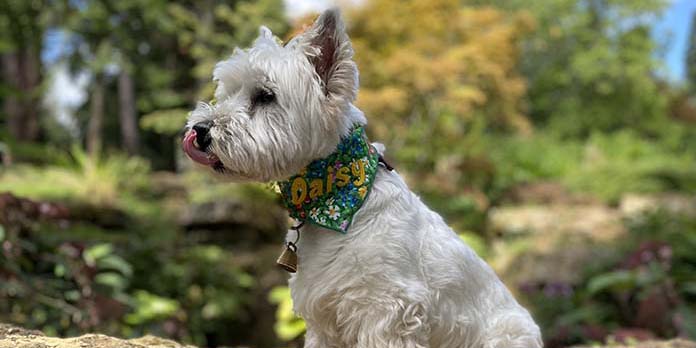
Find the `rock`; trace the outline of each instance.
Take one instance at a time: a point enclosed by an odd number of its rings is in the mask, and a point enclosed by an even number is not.
[[[546,181],[538,182],[520,184],[513,187],[503,194],[500,200],[501,203],[506,205],[513,204],[517,205],[526,204],[589,204],[596,203],[599,201],[590,196],[576,193],[572,193],[564,186],[558,182]]]
[[[600,262],[611,256],[614,251],[613,244],[628,233],[624,225],[626,218],[635,218],[647,213],[660,210],[675,214],[683,214],[696,217],[696,196],[673,193],[656,194],[652,195],[628,194],[622,197],[618,208],[599,203],[577,203],[582,201],[566,199],[562,189],[548,183],[535,186],[528,186],[517,193],[517,201],[526,201],[557,202],[549,204],[524,204],[492,208],[489,212],[487,225],[493,240],[493,257],[491,264],[506,282],[514,289],[529,285],[578,285],[581,275],[578,271],[595,262]]]
[[[119,208],[110,206],[98,205],[83,203],[72,202],[67,204],[70,211],[70,221],[75,222],[86,222],[105,229],[123,229],[132,224],[131,217],[123,210]]]
[[[70,338],[63,338],[49,337],[36,330],[29,330],[6,324],[0,324],[0,348],[196,348],[195,346],[182,344],[174,341],[150,335],[133,339],[122,339],[99,334],[87,334],[82,336]],[[696,342],[680,339],[673,339],[664,341],[652,340],[627,344],[617,343],[604,345],[576,346],[571,348],[692,348],[696,348]]]
[[[187,188],[184,180],[182,180],[180,174],[172,172],[160,171],[154,172],[150,175],[150,192],[157,197],[168,198],[172,197],[185,199],[187,192]]]
[[[628,344],[615,344],[603,345],[581,346],[576,346],[572,348],[641,348],[696,348],[696,342],[686,340],[682,339],[672,339],[674,340],[660,341],[653,340],[647,341],[639,342]]]
[[[632,217],[647,213],[653,212],[661,209],[669,213],[675,214],[686,215],[692,217],[696,216],[696,197],[692,195],[688,195],[676,193],[664,193],[655,195],[637,194],[627,194],[622,197],[619,206],[619,208],[624,215],[628,217]]]
[[[9,192],[2,192],[0,195],[0,224],[10,225],[25,228],[33,225],[36,221],[51,222],[65,224],[71,222],[87,222],[105,228],[123,228],[129,224],[129,217],[124,211],[114,207],[100,206],[84,203],[60,203],[44,201],[38,201],[16,196]]]
[[[488,225],[490,230],[495,237],[493,244],[493,252],[495,256],[491,263],[507,284],[516,289],[525,284],[546,284],[550,283],[575,284],[580,281],[579,269],[584,265],[611,255],[612,251],[609,245],[618,238],[624,236],[626,232],[622,223],[622,216],[618,210],[602,205],[553,205],[549,206],[530,206],[500,207],[490,210]]]
[[[497,236],[506,236],[524,234],[536,234],[559,233],[586,235],[599,240],[611,240],[624,232],[620,212],[615,209],[602,205],[530,205],[492,208],[489,214],[489,227]]]
[[[180,225],[185,228],[196,241],[202,243],[213,243],[221,245],[241,247],[258,245],[260,243],[281,243],[288,224],[287,213],[277,204],[262,204],[230,198],[231,199],[220,200],[187,206],[179,221]]]
[[[627,194],[622,198],[618,209],[599,203],[581,203],[566,201],[557,197],[552,200],[564,202],[541,205],[528,204],[496,207],[490,210],[487,223],[489,231],[493,236],[493,258],[490,263],[507,284],[514,290],[532,289],[549,285],[550,291],[556,288],[562,289],[579,284],[581,274],[578,272],[595,262],[599,262],[613,253],[612,244],[627,234],[624,222],[627,218],[634,218],[657,210],[696,217],[696,197],[682,194],[668,193],[653,195]],[[553,185],[541,185],[537,191],[546,192],[553,192],[557,190]],[[549,193],[547,198],[556,195]]]
[[[11,335],[30,336],[43,336],[42,332],[35,330],[30,330],[14,326],[7,324],[0,323],[0,341],[6,337]]]
[[[25,329],[6,324],[0,324],[0,348],[110,348],[195,348],[194,346],[181,344],[174,341],[148,335],[140,338],[126,340],[99,334],[87,334],[82,336],[71,338],[63,338],[47,337],[38,331]]]

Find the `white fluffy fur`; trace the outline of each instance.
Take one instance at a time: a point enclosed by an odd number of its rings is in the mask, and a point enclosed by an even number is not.
[[[306,347],[323,347],[405,348],[428,347],[534,348],[542,346],[539,329],[525,309],[520,306],[487,264],[483,261],[448,227],[440,216],[430,210],[409,189],[396,171],[390,172],[382,168],[378,172],[371,194],[356,215],[347,235],[341,234],[308,224],[303,227],[298,247],[299,271],[289,279],[296,312],[307,321]],[[365,116],[352,104],[357,90],[357,70],[352,60],[352,49],[338,12],[330,9],[305,33],[281,47],[268,29],[263,28],[253,47],[247,50],[236,50],[232,57],[218,64],[213,76],[217,82],[216,105],[201,104],[190,116],[189,125],[206,120],[213,120],[211,151],[223,161],[225,174],[234,179],[264,181],[282,179],[294,174],[314,159],[325,156],[333,151],[341,136],[347,134],[353,124],[366,124]],[[272,89],[277,97],[275,102],[259,107],[252,106],[252,94],[260,87]],[[296,236],[290,231],[287,238],[294,241]]]

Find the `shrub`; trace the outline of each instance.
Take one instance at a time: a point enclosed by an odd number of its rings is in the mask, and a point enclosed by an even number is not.
[[[613,336],[666,337],[683,336],[696,339],[696,283],[696,231],[696,221],[695,217],[675,216],[659,212],[648,216],[626,222],[630,235],[615,244],[616,257],[599,261],[592,265],[584,265],[583,279],[576,284],[551,283],[545,284],[526,284],[520,289],[524,298],[532,304],[533,313],[542,328],[549,347],[565,346],[594,340],[601,341]]]
[[[113,154],[104,158],[91,157],[78,147],[74,147],[71,156],[72,160],[62,165],[52,165],[41,167],[25,165],[19,165],[0,171],[0,191],[9,191],[21,196],[42,199],[85,202],[97,205],[117,205],[122,196],[134,193],[148,186],[149,165],[141,159],[120,154]]]

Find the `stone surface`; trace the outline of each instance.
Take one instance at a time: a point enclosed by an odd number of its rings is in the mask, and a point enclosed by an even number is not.
[[[618,210],[602,205],[584,205],[530,205],[494,208],[489,214],[488,225],[494,240],[492,265],[510,287],[514,290],[527,283],[563,283],[574,284],[580,281],[578,271],[582,266],[611,254],[609,244],[626,233],[622,223],[622,216]]]
[[[186,207],[179,219],[179,224],[187,230],[190,236],[200,243],[213,243],[219,245],[239,247],[253,247],[260,244],[271,243],[280,243],[287,229],[288,223],[287,213],[280,206],[257,205],[231,198],[230,199],[220,200],[198,204],[192,204]]]
[[[514,289],[525,283],[561,283],[576,284],[580,275],[577,271],[592,262],[599,261],[612,253],[611,245],[615,241],[626,236],[624,221],[660,210],[675,214],[683,214],[689,216],[696,216],[696,197],[682,194],[668,193],[650,195],[640,194],[625,194],[616,208],[601,203],[568,198],[562,189],[548,183],[541,185],[518,188],[517,199],[510,202],[528,202],[514,205],[505,205],[491,209],[488,216],[488,228],[493,241],[493,256],[492,265],[505,281]]]
[[[595,198],[586,194],[570,192],[567,188],[560,183],[551,181],[543,181],[537,182],[520,184],[513,187],[503,194],[500,201],[503,205],[518,205],[541,204],[547,205],[570,204],[590,204],[600,202]]]
[[[45,336],[40,331],[22,329],[8,324],[0,324],[0,348],[110,348],[196,348],[193,346],[185,345],[169,340],[153,336],[146,336],[139,338],[126,340],[99,334],[87,334],[82,336],[71,338],[58,338]]]
[[[696,196],[676,193],[664,193],[655,195],[635,194],[630,194],[624,195],[621,199],[619,206],[620,211],[626,216],[635,216],[641,214],[654,212],[658,210],[662,210],[674,214],[681,214],[693,217],[696,216]]]
[[[149,335],[139,338],[126,340],[99,334],[89,334],[72,338],[63,338],[49,337],[36,330],[29,330],[6,324],[0,324],[0,348],[197,348],[193,346],[181,344],[174,341]],[[696,348],[696,342],[689,341],[682,339],[675,339],[664,341],[647,341],[628,344],[616,344],[584,346],[577,346],[572,348],[692,348]]]
[[[653,340],[649,341],[639,342],[628,344],[612,344],[604,346],[593,345],[591,346],[577,346],[572,348],[696,348],[696,342],[684,340],[685,339],[672,339],[674,340],[661,341],[657,341]]]
[[[594,262],[599,262],[613,253],[612,243],[627,236],[624,221],[657,211],[696,216],[696,196],[668,193],[650,195],[640,194],[625,194],[616,208],[597,202],[570,199],[563,189],[549,183],[534,186],[530,185],[519,188],[514,199],[508,201],[517,204],[500,206],[490,210],[487,223],[493,246],[493,258],[490,263],[512,289],[516,290],[525,285],[557,283],[573,285],[578,283],[581,275],[577,271]]]
[[[622,225],[622,215],[618,210],[598,204],[590,205],[529,205],[493,208],[489,214],[489,228],[499,236],[505,237],[510,235],[529,234],[565,233],[585,235],[602,240],[611,240],[624,232]]]

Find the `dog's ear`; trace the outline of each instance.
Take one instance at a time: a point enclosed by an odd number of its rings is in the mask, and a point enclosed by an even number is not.
[[[255,41],[254,42],[254,46],[259,47],[257,46],[267,45],[278,46],[278,44],[271,30],[267,27],[262,25],[259,29],[259,35]]]
[[[271,40],[273,40],[273,34],[271,30],[267,27],[263,25],[259,27],[259,35],[257,39],[257,40],[263,38]]]
[[[356,96],[358,77],[356,63],[352,60],[353,54],[352,45],[346,32],[344,23],[337,8],[332,8],[322,13],[310,28],[299,38],[300,46],[314,68],[323,86],[325,94],[330,97],[346,98],[348,102],[352,102]]]

